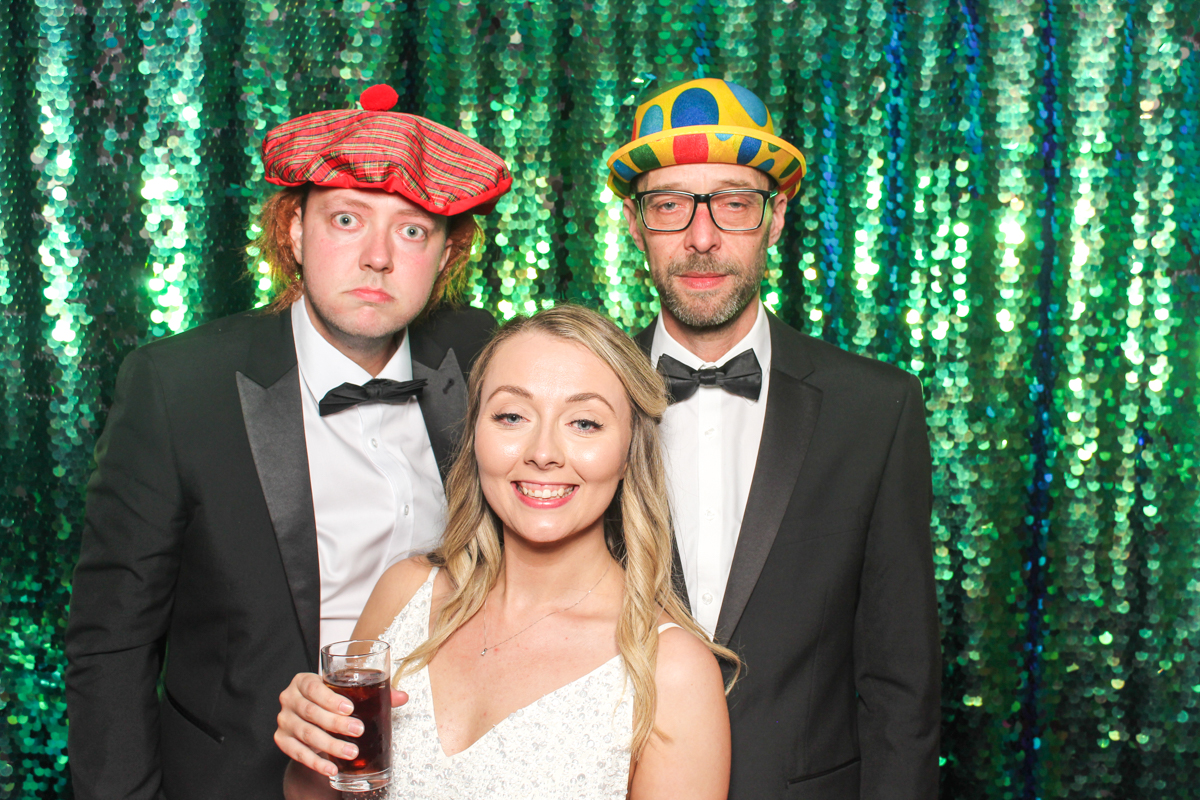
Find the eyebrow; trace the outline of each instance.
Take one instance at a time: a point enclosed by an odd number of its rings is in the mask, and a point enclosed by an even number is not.
[[[616,413],[612,406],[602,395],[592,392],[583,392],[571,396],[567,399],[566,403],[576,403],[585,402],[591,400],[598,400],[606,406],[614,413]],[[496,388],[487,398],[489,401],[498,394],[502,392],[506,392],[523,398],[532,400],[533,396],[529,391],[519,386],[507,385],[503,385]]]
[[[717,182],[717,186],[727,188],[733,188],[756,189],[750,181],[735,179],[724,179]],[[668,182],[663,184],[644,188],[643,191],[687,191],[680,182]]]
[[[584,402],[592,400],[598,400],[610,409],[614,413],[616,413],[612,406],[604,397],[597,393],[591,392],[575,394],[567,399],[567,403],[573,403]]]
[[[320,205],[325,208],[343,206],[365,210],[373,210],[370,205],[362,201],[352,197],[337,197],[339,198],[328,199],[324,198],[319,201]]]
[[[532,394],[527,390],[521,387],[509,385],[503,385],[496,388],[487,398],[489,401],[498,394],[502,392],[506,392],[512,394],[528,399],[532,399]]]
[[[331,200],[325,199],[318,201],[323,210],[328,210],[332,208],[347,207],[364,211],[374,212],[375,208],[367,203],[351,196],[335,198]],[[392,216],[409,217],[415,217],[429,222],[434,218],[427,212],[419,208],[401,209]]]

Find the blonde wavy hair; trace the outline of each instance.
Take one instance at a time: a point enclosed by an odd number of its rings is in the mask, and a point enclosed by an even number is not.
[[[267,308],[268,313],[278,313],[290,307],[303,295],[302,266],[295,260],[291,236],[291,224],[298,209],[303,214],[312,184],[307,183],[300,186],[283,188],[270,197],[264,204],[258,216],[257,224],[261,231],[250,246],[258,249],[259,259],[268,265],[269,275],[277,289],[276,295]],[[451,252],[446,268],[440,272],[433,285],[429,300],[417,319],[421,320],[443,304],[454,306],[460,302],[467,283],[469,269],[468,265],[473,248],[480,247],[484,244],[483,232],[472,213],[464,213],[447,218],[446,248]],[[257,263],[251,265],[252,274],[257,277]]]
[[[579,306],[562,305],[505,323],[480,354],[471,373],[468,390],[468,411],[460,450],[446,481],[448,523],[439,547],[427,557],[446,572],[454,589],[439,611],[428,639],[399,662],[396,679],[426,666],[446,640],[480,610],[503,567],[503,524],[486,503],[479,477],[475,449],[475,427],[480,415],[482,384],[493,357],[505,343],[522,334],[536,332],[581,345],[608,365],[621,381],[632,409],[632,432],[625,475],[604,517],[605,538],[610,553],[624,570],[624,596],[617,626],[617,645],[634,690],[634,727],[631,748],[634,759],[639,757],[655,730],[658,620],[662,612],[705,643],[717,657],[733,665],[735,680],[741,664],[735,653],[709,640],[671,586],[672,544],[666,482],[658,426],[669,401],[664,382],[635,343],[604,316]]]

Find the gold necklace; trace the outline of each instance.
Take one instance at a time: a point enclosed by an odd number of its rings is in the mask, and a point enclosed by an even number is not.
[[[550,616],[572,609],[577,606],[598,587],[599,583],[604,579],[612,562],[610,560],[604,572],[594,585],[581,598],[571,605],[548,613],[511,636],[490,646],[486,646],[486,630],[487,626],[486,613],[486,599],[483,610],[483,623],[482,642],[484,646],[480,653],[481,657],[485,656],[488,652],[510,641]]]

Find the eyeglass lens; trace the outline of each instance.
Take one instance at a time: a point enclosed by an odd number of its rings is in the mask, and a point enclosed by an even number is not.
[[[726,230],[752,230],[761,225],[765,200],[757,193],[732,191],[715,193],[709,197],[708,203],[713,219],[717,226]],[[685,229],[693,217],[695,198],[688,194],[668,192],[652,192],[644,195],[641,200],[644,222],[650,228],[662,231],[677,231]]]

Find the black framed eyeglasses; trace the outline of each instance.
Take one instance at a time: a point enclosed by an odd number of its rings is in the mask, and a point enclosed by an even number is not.
[[[643,225],[649,230],[657,232],[679,232],[687,229],[693,221],[698,205],[706,203],[715,226],[720,230],[732,232],[752,231],[760,227],[765,217],[765,208],[768,201],[777,195],[777,191],[745,189],[729,189],[706,194],[695,194],[687,192],[670,190],[659,190],[636,193],[633,198],[639,209]]]

